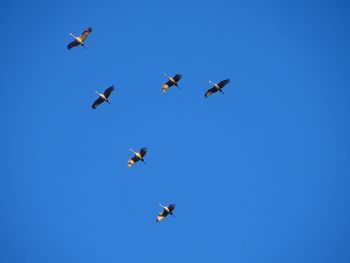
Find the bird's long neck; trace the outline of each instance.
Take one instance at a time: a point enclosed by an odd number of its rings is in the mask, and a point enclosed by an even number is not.
[[[78,38],[71,33],[68,34],[70,35],[74,38],[76,39]]]
[[[161,204],[159,204],[159,206],[166,210],[169,209]]]
[[[129,150],[136,155],[138,153],[134,151],[133,151],[130,147]]]
[[[171,78],[165,73],[162,74],[169,79]]]

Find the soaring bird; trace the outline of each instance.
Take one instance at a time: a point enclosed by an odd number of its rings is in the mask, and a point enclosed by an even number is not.
[[[162,92],[165,93],[170,87],[174,85],[178,88],[179,88],[178,83],[181,80],[182,76],[181,74],[177,74],[173,77],[169,77],[168,75],[164,73],[163,75],[168,78],[168,81],[163,84],[162,88]]]
[[[102,103],[106,101],[106,102],[110,104],[109,100],[108,99],[108,98],[113,90],[114,90],[114,86],[110,86],[112,87],[107,88],[102,94],[96,91],[95,91],[99,96],[99,98],[95,100],[92,106],[93,109],[96,109],[98,105],[99,106]]]
[[[134,151],[130,148],[129,150],[134,153],[134,156],[128,160],[128,167],[129,169],[132,165],[140,160],[144,163],[145,163],[144,159],[144,155],[145,156],[147,152],[147,148],[141,148],[139,152],[136,152]]]
[[[92,31],[92,29],[93,28],[89,27],[87,29],[83,31],[81,35],[78,37],[74,36],[71,32],[69,35],[71,35],[75,40],[67,45],[67,48],[70,49],[79,45],[83,46],[86,50],[86,45],[85,47],[84,42],[88,36]]]
[[[209,81],[213,86],[213,87],[207,90],[204,96],[207,97],[208,97],[214,93],[219,91],[223,94],[224,94],[222,90],[222,88],[230,82],[230,79],[227,79],[222,81],[217,84],[212,82],[213,81]]]
[[[159,213],[156,219],[156,222],[160,222],[161,221],[167,216],[170,214],[170,215],[174,216],[173,213],[174,208],[175,210],[176,205],[174,204],[169,204],[168,206],[164,206],[160,204],[158,205],[163,208],[163,211]]]

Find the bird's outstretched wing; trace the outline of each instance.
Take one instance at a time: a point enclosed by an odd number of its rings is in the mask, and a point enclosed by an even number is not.
[[[80,45],[79,41],[75,40],[73,41],[67,45],[67,48],[70,49],[79,45]]]
[[[227,80],[220,81],[218,84],[219,87],[222,88],[230,82],[230,79],[225,79]]]
[[[174,204],[169,204],[168,208],[171,213],[175,208],[177,206]]]
[[[114,86],[110,86],[112,87],[107,88],[104,92],[105,97],[108,98],[114,89]]]
[[[175,82],[177,82],[181,80],[182,76],[181,74],[176,74],[173,78]]]
[[[165,93],[172,85],[173,87],[173,83],[169,80],[170,81],[165,82],[162,87],[162,92]]]
[[[129,168],[135,163],[141,159],[139,158],[135,155],[136,156],[134,156],[128,160],[128,168]]]
[[[169,213],[165,210],[163,210],[163,211],[159,213],[157,217],[156,222],[159,222],[163,220]]]
[[[98,106],[105,101],[104,100],[104,99],[100,97],[99,98],[95,100],[92,106],[93,109],[96,109],[97,107]]]
[[[92,29],[93,28],[89,27],[87,29],[83,31],[81,35],[79,36],[79,40],[82,42],[84,42],[88,36],[92,31]]]
[[[147,152],[147,148],[141,148],[140,153],[140,154],[143,158],[145,156]]]
[[[205,95],[203,96],[208,97],[214,93],[218,91],[215,87],[208,89],[205,94]]]

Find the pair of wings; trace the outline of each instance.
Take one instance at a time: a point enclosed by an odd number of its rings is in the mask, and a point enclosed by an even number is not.
[[[134,155],[133,157],[129,159],[128,164],[129,169],[133,164],[140,160],[141,158],[137,157],[139,156]],[[139,152],[142,158],[145,156],[147,152],[147,148],[141,148],[140,152]]]
[[[91,32],[92,32],[92,28],[88,27],[90,28],[88,28],[82,32],[82,34],[76,39],[67,45],[67,48],[70,49],[77,46],[82,44],[86,39]]]
[[[214,85],[213,87],[207,90],[204,96],[207,97],[208,97],[214,93],[218,91],[218,90]],[[227,80],[224,80],[220,82],[217,84],[220,88],[220,89],[222,88],[230,82],[230,79],[225,79]]]
[[[167,90],[169,88],[175,84],[170,80],[169,80],[163,84],[162,89],[162,91],[164,94]],[[175,82],[176,83],[181,80],[182,76],[181,74],[177,74],[172,78]]]
[[[165,217],[169,215],[171,211],[172,212],[175,208],[175,204],[172,204],[167,207],[169,209],[169,213],[166,209],[162,209],[164,210],[158,214],[156,221],[158,222],[162,221]]]
[[[92,106],[93,109],[96,109],[97,107],[98,106],[105,101],[102,97],[99,96],[99,98],[95,100]],[[108,98],[114,89],[114,86],[112,86],[108,88],[104,91],[103,95],[104,95],[107,100]]]

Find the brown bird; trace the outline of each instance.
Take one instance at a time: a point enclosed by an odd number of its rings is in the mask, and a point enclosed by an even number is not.
[[[168,78],[168,81],[163,84],[162,88],[162,92],[165,93],[170,87],[174,85],[178,88],[179,88],[178,83],[181,80],[182,76],[181,74],[177,74],[173,77],[169,77],[168,75],[164,73],[163,75]]]
[[[174,204],[169,204],[168,206],[164,206],[160,204],[158,205],[163,208],[163,211],[159,213],[156,219],[156,222],[160,222],[161,221],[167,216],[170,214],[171,215],[174,217],[175,217],[173,213],[174,208],[175,210],[176,205]]]
[[[218,92],[219,91],[223,94],[224,94],[222,90],[222,88],[230,82],[230,79],[227,79],[222,81],[217,84],[212,82],[213,81],[209,81],[213,86],[213,87],[207,90],[204,96],[207,97],[208,97],[214,93]]]
[[[144,155],[145,156],[147,152],[147,148],[141,148],[139,152],[136,152],[134,151],[130,148],[129,150],[134,153],[134,156],[128,160],[128,168],[129,168],[134,164],[140,160],[144,163],[145,163],[144,159]]]
[[[102,103],[106,101],[107,103],[111,104],[108,99],[108,98],[114,89],[114,86],[110,86],[112,87],[107,88],[102,94],[96,91],[95,91],[99,96],[99,98],[95,100],[92,106],[93,109],[95,109]]]
[[[71,32],[69,35],[71,35],[75,40],[67,45],[67,48],[70,49],[79,45],[83,46],[86,50],[86,45],[85,47],[84,42],[88,36],[92,31],[92,29],[93,28],[89,27],[78,37],[74,36]]]

